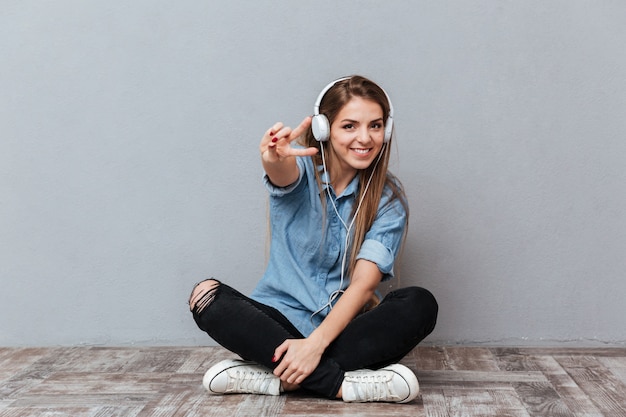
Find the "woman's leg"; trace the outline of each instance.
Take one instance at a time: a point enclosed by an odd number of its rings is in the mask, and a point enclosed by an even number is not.
[[[303,338],[302,334],[295,328],[283,314],[273,308],[250,299],[232,288],[216,280],[210,279],[197,285],[192,292],[189,303],[195,320],[198,326],[222,346],[245,359],[256,363],[273,370],[279,362],[272,362],[275,349],[287,339]],[[335,396],[343,380],[344,373],[340,366],[331,358],[323,358],[317,368],[301,385],[304,388],[331,398]],[[291,387],[285,386],[286,391]]]
[[[303,338],[302,334],[278,310],[250,299],[234,289],[213,279],[209,279],[196,285],[190,297],[189,304],[195,321],[200,329],[204,331],[218,343],[225,348],[247,360],[256,362],[271,369],[276,365],[271,362],[275,348],[289,338]]]
[[[344,372],[343,383],[335,388],[335,394],[345,401],[384,401],[405,403],[411,401],[418,393],[419,385],[415,376],[411,370],[397,363],[434,329],[438,310],[437,302],[431,293],[422,288],[410,287],[389,293],[376,308],[355,318],[329,347],[324,354],[323,359],[338,364]],[[302,383],[304,387],[310,377]]]
[[[326,350],[325,355],[331,358],[339,364],[344,371],[349,371],[361,369],[377,369],[398,362],[434,330],[438,310],[438,306],[434,297],[428,290],[417,287],[409,287],[390,292],[376,308],[359,316],[352,321],[335,341]]]

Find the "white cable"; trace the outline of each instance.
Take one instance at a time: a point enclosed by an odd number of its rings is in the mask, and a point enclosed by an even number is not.
[[[339,213],[332,196],[330,193],[330,180],[326,164],[323,144],[320,145],[323,168],[327,186],[326,187],[326,191],[330,201],[337,216],[346,230],[346,234],[344,250],[342,258],[339,288],[331,293],[327,303],[313,313],[310,318],[313,324],[313,317],[328,308],[332,311],[334,301],[342,294],[346,291],[343,288],[344,277],[350,238],[350,233],[369,187],[372,181],[373,175],[382,156],[386,144],[384,143],[380,151],[372,171],[369,177],[356,209],[349,225],[347,225]]]

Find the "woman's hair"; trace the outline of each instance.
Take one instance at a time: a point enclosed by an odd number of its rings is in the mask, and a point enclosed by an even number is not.
[[[406,197],[398,179],[388,171],[391,140],[381,148],[382,155],[377,164],[375,160],[369,167],[358,172],[359,180],[359,190],[355,201],[360,201],[364,192],[366,193],[361,206],[354,219],[353,234],[351,241],[349,258],[348,277],[352,274],[362,244],[366,234],[371,227],[376,217],[383,190],[386,185],[393,195],[390,200],[399,199],[407,214],[407,223],[409,211]],[[372,81],[362,76],[354,75],[333,85],[325,94],[320,104],[319,112],[327,117],[331,126],[343,107],[352,99],[356,97],[376,102],[381,106],[383,113],[383,120],[388,121],[390,106],[386,93],[379,86]],[[313,136],[312,129],[309,128],[303,139],[303,145],[307,147],[315,147],[319,149],[324,146],[327,160],[331,160],[334,156],[332,152],[328,152],[330,141],[318,142]],[[316,177],[323,206],[326,206],[326,194],[322,192],[322,182],[319,170],[315,170]],[[313,157],[315,166],[322,166],[322,160],[319,152]],[[368,189],[366,186],[371,175],[373,175]],[[357,204],[354,204],[352,216],[354,216]]]

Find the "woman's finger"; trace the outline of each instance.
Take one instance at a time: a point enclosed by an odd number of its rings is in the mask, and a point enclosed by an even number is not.
[[[308,116],[290,133],[290,135],[288,139],[290,142],[296,139],[302,135],[309,127],[311,123],[311,118],[312,117]]]
[[[275,349],[273,359],[272,357],[272,362],[278,362],[284,354],[288,349],[288,340],[286,340],[280,345]]]
[[[318,149],[313,147],[309,147],[311,148],[291,148],[289,154],[291,156],[312,156],[318,153]]]
[[[275,144],[278,139],[277,139],[272,142],[273,138],[274,138],[276,133],[280,131],[283,127],[283,123],[277,122],[266,131],[261,140],[260,145],[260,151],[262,155],[272,148],[272,144],[274,144],[272,159],[276,156],[275,153]]]
[[[272,362],[276,363],[277,362],[281,362],[275,367],[273,374],[279,377],[288,369],[288,364],[281,360],[283,356],[287,351],[289,346],[289,340],[285,340],[284,342],[275,349],[274,354],[272,358]]]
[[[271,139],[276,138],[279,140],[287,138],[287,140],[290,136],[292,132],[291,128],[287,126],[284,126],[276,132]]]
[[[283,124],[282,122],[277,122],[271,127],[267,130],[265,135],[271,139],[276,133],[282,129],[284,125]]]
[[[290,384],[296,384],[299,378],[299,375],[295,372],[294,372],[287,378],[287,382]]]

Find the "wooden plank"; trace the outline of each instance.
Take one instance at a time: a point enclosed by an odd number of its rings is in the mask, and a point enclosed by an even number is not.
[[[496,360],[492,352],[488,348],[456,347],[446,347],[445,350],[449,367],[449,369],[456,370],[498,371],[499,369]]]
[[[14,399],[1,399],[0,402],[0,412],[5,409],[9,408],[10,406],[14,401]]]
[[[503,371],[489,371],[485,372],[469,371],[425,371],[421,373],[421,381],[428,384],[434,384],[444,382],[504,382],[508,383],[519,382],[548,382],[543,373],[534,371],[509,372]]]
[[[80,373],[56,372],[41,382],[29,389],[29,395],[63,395],[69,393],[96,394],[125,394],[131,396],[146,394],[152,395],[167,386],[170,374],[162,373]]]
[[[573,417],[575,417],[573,413],[565,404],[549,382],[535,382],[531,383],[514,383],[512,384],[525,407],[531,416]]]
[[[30,408],[15,408],[4,410],[0,415],[2,417],[92,417],[93,410],[89,408],[77,407],[70,408],[61,410],[54,409]]]
[[[204,374],[209,366],[205,365],[208,359],[211,363],[216,363],[223,359],[220,357],[216,358],[216,354],[220,351],[210,348],[199,348],[191,351],[184,361],[176,371],[176,373],[196,373],[196,372]]]
[[[515,393],[512,389],[495,391],[489,390],[481,390],[445,389],[444,394],[447,405],[448,412],[450,417],[465,417],[469,416],[494,417],[500,417],[504,416],[515,417],[529,417],[529,415],[524,407],[517,398]]]
[[[32,367],[33,370],[39,370],[49,372],[63,371],[68,372],[119,372],[123,371],[125,365],[139,353],[138,349],[118,348],[78,347],[70,347],[50,350],[46,356],[39,359]]]
[[[15,364],[11,364],[11,360],[6,364],[7,368],[16,370],[14,374],[5,378],[0,385],[0,399],[17,397],[21,392],[26,392],[32,387],[36,386],[51,373],[50,369],[54,362],[54,357],[61,352],[57,349],[45,349],[41,350],[36,353],[28,349],[19,349],[14,351],[11,357],[15,360]]]
[[[561,366],[552,356],[531,355],[526,357],[526,363],[531,364],[529,367],[536,369],[541,369],[547,379],[563,401],[563,402],[576,417],[599,417],[603,415],[595,406]]]
[[[450,369],[448,363],[446,350],[442,347],[418,347],[408,354],[400,363],[413,367],[418,373],[423,370],[441,370]]]
[[[29,366],[43,357],[49,354],[49,349],[43,348],[2,348],[0,351],[0,372],[5,373],[9,375]]]
[[[449,417],[447,403],[442,389],[428,389],[426,388],[421,390],[422,402],[423,400],[425,415],[428,417]]]
[[[142,410],[143,406],[133,406],[119,405],[115,406],[116,407],[111,406],[97,407],[93,409],[89,415],[89,417],[137,417],[141,410]]]
[[[138,416],[139,417],[171,417],[176,415],[180,410],[186,412],[187,405],[192,395],[188,390],[180,389],[169,389],[167,390],[163,390],[159,395],[155,395],[142,409]]]
[[[597,357],[598,361],[604,366],[611,371],[612,374],[617,378],[626,386],[626,357]]]
[[[176,417],[213,417],[236,416],[236,411],[243,398],[243,395],[228,395],[220,396],[210,395],[205,391],[203,396],[197,396],[187,404],[185,409],[182,408],[177,411]]]
[[[272,417],[281,415],[285,402],[289,399],[289,395],[274,396],[252,395],[243,396],[242,400],[239,404],[235,415],[243,417]]]
[[[186,362],[187,358],[190,353],[190,349],[181,349],[171,348],[167,349],[159,348],[141,348],[124,367],[124,371],[129,372],[175,372]]]
[[[81,393],[75,394],[66,394],[40,395],[25,395],[14,401],[9,408],[57,409],[62,410],[71,409],[77,407],[86,408],[84,409],[106,406],[135,406],[142,407],[153,397],[150,395],[142,395],[121,393],[113,394],[85,394]]]
[[[609,357],[626,357],[626,348],[622,347],[521,347],[517,348],[513,348],[526,355],[539,355],[562,356],[572,356]]]
[[[345,403],[339,400],[330,400],[300,393],[286,395],[286,400],[281,412],[280,416],[301,417],[326,417],[334,415],[345,415],[357,417],[369,417],[378,416],[401,417],[412,416],[421,417],[426,415],[421,397],[407,404],[371,403]]]
[[[497,365],[500,370],[509,371],[542,371],[543,369],[537,363],[535,355],[529,354],[520,349],[514,348],[509,348],[505,349],[493,349]]]
[[[619,378],[617,378],[595,358],[590,356],[582,355],[580,356],[558,356],[555,358],[572,378],[572,379],[588,397],[598,409],[601,413],[611,416],[626,416],[626,388]]]

